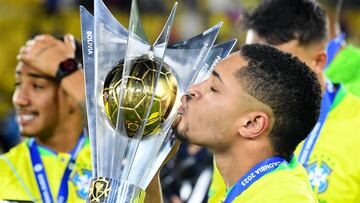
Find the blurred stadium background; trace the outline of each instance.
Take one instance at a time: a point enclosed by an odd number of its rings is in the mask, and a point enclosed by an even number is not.
[[[84,5],[89,11],[93,10],[93,0],[0,0],[0,53],[1,57],[0,64],[0,145],[3,144],[1,140],[4,135],[12,132],[16,132],[16,124],[11,115],[12,111],[11,97],[14,89],[14,72],[17,61],[16,56],[19,49],[28,39],[37,34],[42,33],[49,33],[61,36],[67,33],[73,33],[77,39],[80,39],[80,30],[79,5]],[[244,42],[245,32],[241,25],[243,11],[248,11],[255,7],[261,0],[179,0],[179,6],[171,38],[173,42],[185,39],[201,32],[220,21],[224,23],[217,40],[220,42],[233,38],[238,38],[237,48]],[[164,24],[174,2],[174,0],[138,0],[139,7],[145,31],[150,42],[154,42],[161,29]],[[340,14],[341,28],[346,33],[348,42],[356,45],[360,45],[360,0],[344,0]],[[104,0],[105,3],[117,18],[121,24],[127,27],[129,18],[129,12],[131,0]],[[322,0],[322,3],[328,5],[336,5],[337,0]]]

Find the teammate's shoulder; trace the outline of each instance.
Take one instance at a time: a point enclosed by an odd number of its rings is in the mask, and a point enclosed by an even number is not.
[[[245,191],[250,193],[243,197],[243,200],[240,196],[238,202],[246,202],[253,203],[251,202],[274,203],[286,203],[290,202],[295,203],[315,203],[317,202],[316,198],[311,189],[307,181],[303,177],[298,175],[295,169],[287,170],[276,171],[272,173],[265,176],[258,181],[258,184],[254,184],[254,188],[248,188],[249,191]]]
[[[266,194],[272,197],[270,202],[317,202],[310,185],[308,179],[308,175],[304,167],[298,162],[296,157],[294,156],[291,160],[289,164],[284,164],[280,166],[281,170],[277,170],[263,177],[259,182],[257,190],[267,192],[262,192],[263,196],[259,196],[260,199],[266,197]],[[293,201],[291,197],[296,197]]]
[[[2,164],[5,160],[9,160],[14,161],[22,159],[22,158],[28,154],[27,140],[25,140],[23,141],[9,150],[10,151],[4,154],[0,155],[0,163]]]
[[[331,113],[335,115],[336,115],[336,117],[340,116],[342,118],[352,119],[357,118],[355,119],[360,119],[360,99],[359,97],[354,95],[348,91],[347,90],[343,90],[344,92],[344,96],[343,97],[337,106],[333,109]]]
[[[10,181],[14,174],[14,171],[17,171],[18,167],[22,167],[24,166],[27,159],[27,155],[28,157],[27,144],[25,140],[14,147],[10,149],[10,151],[4,154],[0,155],[0,176],[3,181]],[[3,182],[3,184],[7,184],[5,183]]]

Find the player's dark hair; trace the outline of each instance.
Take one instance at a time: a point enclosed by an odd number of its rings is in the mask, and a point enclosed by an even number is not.
[[[326,39],[327,34],[326,29],[326,20],[325,11],[315,2],[311,0],[264,0],[253,12],[245,16],[245,24],[247,28],[255,31],[257,35],[264,39],[268,44],[277,45],[288,42],[295,39],[299,40],[300,44],[304,45]]]
[[[244,91],[271,108],[275,118],[275,122],[269,135],[271,143],[276,154],[289,159],[292,154],[299,143],[304,140],[313,128],[319,116],[321,101],[321,90],[319,82],[316,76],[305,63],[301,62],[297,57],[293,57],[289,54],[278,50],[268,45],[253,44],[241,46],[240,55],[248,61],[248,65],[238,70],[235,75]]]

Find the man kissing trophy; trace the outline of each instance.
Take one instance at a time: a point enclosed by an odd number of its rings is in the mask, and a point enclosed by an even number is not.
[[[91,145],[93,172],[93,176],[87,202],[126,202],[130,203],[143,202],[145,190],[165,159],[174,144],[175,139],[172,133],[171,127],[176,118],[181,96],[186,93],[191,84],[206,79],[218,61],[229,54],[237,40],[231,40],[220,44],[214,45],[221,23],[190,39],[171,45],[167,45],[176,10],[177,2],[174,6],[162,31],[152,46],[146,38],[140,19],[136,0],[132,1],[129,26],[128,30],[120,24],[107,8],[101,0],[94,0],[94,17],[84,7],[80,7],[84,64],[85,72],[86,100],[89,136]]]

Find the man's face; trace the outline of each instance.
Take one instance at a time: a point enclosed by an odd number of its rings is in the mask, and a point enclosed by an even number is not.
[[[20,62],[16,69],[16,88],[13,95],[13,102],[16,112],[17,121],[22,135],[32,137],[34,136],[39,137],[49,137],[61,123],[63,116],[61,112],[64,108],[65,97],[66,97],[64,93],[53,80],[43,74],[32,67]]]
[[[177,126],[177,130],[181,138],[186,139],[191,143],[207,147],[211,149],[223,150],[227,148],[238,134],[238,129],[241,124],[239,121],[242,116],[253,109],[254,102],[254,98],[243,91],[240,84],[235,76],[236,71],[248,64],[238,53],[234,53],[220,62],[215,68],[214,72],[210,78],[199,84],[190,87],[189,96],[182,96],[182,104],[179,110],[181,118]]]

